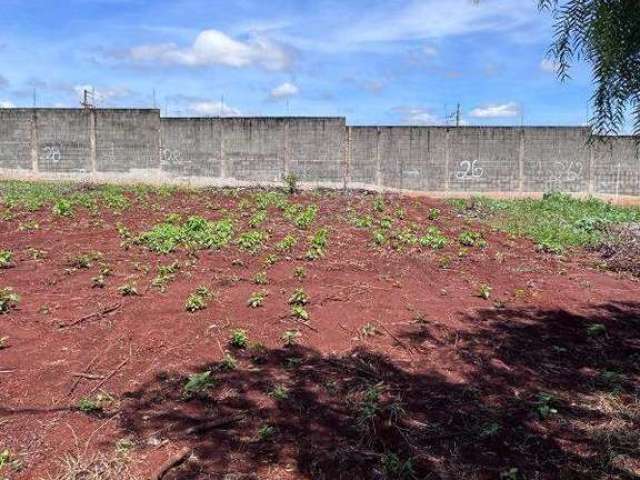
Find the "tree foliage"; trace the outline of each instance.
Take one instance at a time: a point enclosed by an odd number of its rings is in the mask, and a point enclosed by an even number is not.
[[[558,75],[561,80],[569,79],[569,69],[575,61],[585,61],[591,66],[594,85],[592,100],[594,113],[590,122],[596,134],[616,134],[622,129],[629,115],[632,119],[635,135],[640,134],[640,0],[538,0],[540,10],[551,12],[554,19],[554,38],[548,53],[556,63]]]

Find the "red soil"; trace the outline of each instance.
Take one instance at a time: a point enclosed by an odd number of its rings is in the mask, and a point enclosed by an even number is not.
[[[241,199],[214,193],[181,193],[169,198],[154,197],[118,215],[104,209],[96,217],[80,210],[72,219],[55,217],[48,209],[0,221],[0,247],[14,251],[14,267],[0,271],[0,288],[10,286],[23,297],[17,309],[0,316],[0,337],[7,336],[7,347],[0,352],[0,449],[8,448],[24,464],[21,472],[0,471],[11,478],[28,479],[57,474],[64,456],[113,451],[118,439],[132,439],[131,466],[141,478],[148,478],[168,458],[188,446],[196,457],[169,471],[164,478],[356,479],[385,478],[380,459],[393,451],[402,461],[412,458],[414,478],[496,478],[515,467],[523,478],[633,478],[640,470],[639,448],[621,448],[621,458],[602,467],[606,446],[598,430],[620,420],[622,430],[639,429],[638,416],[622,419],[589,401],[609,392],[598,380],[600,372],[611,370],[625,374],[617,399],[628,406],[637,388],[640,363],[638,282],[593,269],[594,259],[584,252],[564,258],[537,252],[531,242],[513,239],[459,217],[443,203],[427,199],[395,198],[387,202],[405,207],[407,224],[436,225],[453,241],[442,251],[412,248],[401,252],[372,246],[369,232],[348,224],[347,208],[369,214],[372,196],[297,195],[296,202],[315,202],[321,210],[309,232],[298,231],[272,207],[267,224],[271,239],[257,256],[242,252],[235,246],[190,256],[184,251],[159,256],[138,245],[124,250],[115,227],[118,222],[135,232],[146,230],[172,212],[219,219]],[[88,269],[69,269],[70,257],[98,250],[113,271],[104,288],[92,288],[91,278],[99,273],[96,262]],[[213,368],[216,384],[205,394],[183,399],[182,387],[188,375]],[[331,230],[326,256],[313,262],[303,260],[309,234],[322,225]],[[288,296],[301,285],[310,296],[308,327],[289,318]],[[291,255],[268,267],[263,263],[276,241],[294,230],[300,240]],[[489,245],[458,258],[457,236],[464,229],[482,230]],[[102,415],[78,412],[78,399],[107,391],[115,400]],[[187,314],[184,300],[200,285],[206,285],[217,295],[206,310]],[[159,266],[178,260],[183,266],[164,294],[150,286]],[[251,341],[264,345],[262,350],[235,350],[227,343],[232,329],[245,328]],[[380,398],[372,419],[361,421],[366,388],[379,384]],[[541,418],[539,393],[552,393],[557,414]],[[229,372],[216,369],[226,350],[238,358],[238,368]],[[141,296],[122,297],[116,288],[134,278]],[[263,308],[246,306],[252,291],[268,290]],[[297,346],[283,347],[282,333],[296,328],[301,332]],[[85,316],[118,305],[116,311],[64,328]],[[277,385],[287,386],[289,398],[278,400],[268,394]],[[269,284],[260,287],[251,282],[256,272],[267,270]],[[271,440],[260,440],[257,429],[266,424],[275,427]],[[41,228],[33,232],[19,231],[19,223],[35,219]],[[588,325],[605,324],[607,335],[587,336]],[[105,377],[104,381],[82,378],[72,391],[78,371]],[[443,210],[438,221],[425,220],[431,206]],[[492,287],[489,301],[477,296],[481,284]],[[28,248],[46,251],[45,259],[32,260]],[[230,423],[207,429],[207,422],[230,417]],[[360,332],[370,322],[378,332],[368,337]],[[300,265],[308,272],[303,282],[293,276]],[[237,224],[236,232],[247,228],[248,213]],[[300,359],[298,365],[285,365],[287,358]],[[446,269],[441,259],[453,259]]]

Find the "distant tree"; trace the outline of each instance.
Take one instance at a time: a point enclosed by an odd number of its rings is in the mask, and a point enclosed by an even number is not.
[[[634,135],[640,135],[640,0],[537,0],[540,10],[550,12],[554,20],[554,37],[548,54],[555,64],[559,78],[564,81],[570,78],[569,71],[575,61],[584,61],[590,65],[594,84],[594,91],[591,98],[593,105],[593,117],[589,120],[595,134],[615,134],[621,131],[629,114],[633,123]]]

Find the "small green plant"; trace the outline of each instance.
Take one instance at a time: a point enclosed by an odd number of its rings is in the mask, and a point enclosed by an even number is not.
[[[382,230],[378,230],[373,232],[372,237],[373,243],[378,246],[382,246],[386,243],[387,239],[385,234]]]
[[[500,480],[522,480],[523,478],[520,474],[519,469],[514,467],[504,471],[500,473]]]
[[[309,315],[307,311],[302,306],[298,305],[293,305],[291,309],[291,315],[295,318],[305,321],[309,320]]]
[[[352,223],[358,228],[370,228],[373,224],[373,220],[371,216],[367,215],[365,215],[365,216],[353,218]]]
[[[72,216],[74,212],[73,209],[73,204],[70,200],[62,198],[55,202],[52,208],[53,213],[59,216],[68,217]]]
[[[298,266],[294,271],[294,277],[301,281],[305,279],[306,277],[306,270],[304,267]]]
[[[257,253],[262,247],[264,242],[269,236],[264,232],[256,230],[255,230],[241,234],[236,243],[240,249],[253,253]]]
[[[212,371],[205,371],[200,373],[195,373],[189,376],[189,377],[183,388],[183,393],[188,397],[199,393],[203,393],[214,385],[215,385],[215,380],[212,376]]]
[[[554,396],[547,393],[540,393],[537,397],[535,408],[536,412],[539,416],[543,420],[552,415],[558,412],[555,406],[557,402]]]
[[[220,368],[223,370],[229,371],[234,370],[237,368],[237,361],[235,357],[233,357],[230,353],[226,352],[220,364]]]
[[[182,215],[178,213],[170,213],[165,216],[164,223],[170,224],[173,225],[180,225],[182,222]]]
[[[597,337],[606,335],[607,331],[607,327],[603,324],[597,323],[593,323],[589,325],[588,324],[586,331],[587,331],[587,335],[591,337]]]
[[[370,337],[374,336],[378,334],[378,330],[376,326],[375,325],[371,323],[367,323],[362,327],[361,332],[363,337]]]
[[[80,254],[72,258],[69,262],[69,266],[73,268],[80,269],[86,269],[90,268],[93,264],[93,262],[102,258],[102,254],[99,252],[88,252],[90,253]]]
[[[380,399],[384,389],[384,384],[380,383],[368,386],[363,393],[359,408],[358,422],[361,426],[365,426],[376,417],[380,410]]]
[[[415,478],[415,473],[412,458],[402,461],[398,455],[392,452],[390,452],[383,455],[381,459],[381,466],[386,478],[390,479],[407,480]]]
[[[267,256],[264,261],[265,265],[270,266],[274,265],[276,263],[280,260],[277,254],[271,254]]]
[[[232,331],[230,340],[230,344],[234,347],[240,349],[245,349],[248,345],[248,336],[246,331],[241,329],[237,329]]]
[[[296,344],[298,339],[301,335],[299,331],[295,330],[289,330],[284,332],[281,338],[286,346],[292,346]]]
[[[265,285],[269,282],[268,281],[267,273],[263,271],[259,272],[255,275],[253,280],[256,285]]]
[[[264,425],[259,428],[258,433],[258,439],[263,442],[270,441],[274,435],[275,433],[275,429],[273,426],[269,425]]]
[[[166,289],[167,285],[175,279],[176,275],[180,268],[180,263],[176,261],[171,264],[167,265],[162,265],[158,266],[158,272],[157,276],[153,279],[151,283],[153,287],[158,288],[164,292]]]
[[[137,288],[135,284],[135,283],[130,281],[123,285],[119,287],[118,286],[118,290],[122,296],[137,296],[138,294]]]
[[[459,234],[458,240],[461,245],[467,247],[472,247],[476,246],[482,248],[486,246],[486,242],[483,238],[481,233],[477,232],[469,231],[464,231]]]
[[[311,239],[311,243],[310,247],[305,256],[306,259],[311,261],[315,260],[324,256],[325,252],[328,242],[328,230],[325,228],[320,228]]]
[[[265,210],[258,210],[253,214],[248,223],[251,228],[256,228],[267,220],[267,211]]]
[[[305,291],[301,288],[297,288],[290,297],[288,301],[290,305],[305,305],[309,302],[309,298]]]
[[[490,286],[485,284],[481,284],[478,289],[478,296],[483,299],[487,300],[490,298],[492,290],[494,290]]]
[[[77,408],[84,413],[90,414],[99,413],[104,411],[105,407],[112,403],[113,399],[110,395],[101,393],[91,397],[84,397],[79,400],[77,404]]]
[[[418,239],[418,243],[423,247],[428,247],[434,249],[442,249],[448,244],[448,240],[437,227],[431,226],[427,228],[424,236],[423,236]]]
[[[207,308],[208,300],[213,296],[209,289],[203,286],[199,286],[188,298],[185,304],[186,311],[192,313]]]
[[[277,385],[270,391],[269,395],[273,398],[278,401],[282,401],[287,399],[289,395],[289,391],[285,386],[281,385]]]
[[[436,208],[430,208],[428,214],[428,219],[432,221],[433,221],[437,220],[440,216],[440,210]]]
[[[98,275],[91,278],[92,288],[104,288],[106,284],[106,278],[102,273]]]
[[[247,302],[248,306],[252,308],[257,308],[262,306],[266,297],[266,292],[262,291],[258,292],[254,292],[250,297]]]
[[[372,206],[373,210],[380,213],[384,212],[386,208],[384,200],[385,199],[381,196],[377,196],[373,201]]]
[[[116,223],[116,229],[118,233],[118,234],[123,240],[127,241],[132,239],[133,237],[131,231],[124,225],[120,223]]]
[[[284,183],[285,181],[286,190],[289,195],[292,195],[296,193],[298,189],[297,185],[298,183],[298,176],[292,173],[290,173],[283,177]]]
[[[292,205],[288,206],[284,213],[284,216],[300,229],[306,230],[314,222],[318,212],[318,206],[311,204],[304,208],[297,205]]]
[[[0,269],[7,268],[11,266],[12,256],[13,258],[13,253],[9,250],[0,250]]]
[[[10,287],[0,288],[0,314],[4,314],[9,312],[11,310],[17,308],[17,305],[20,301],[20,296],[15,293]]]
[[[406,216],[406,213],[404,209],[402,208],[397,208],[394,213],[395,217],[399,219],[400,220],[404,220]]]
[[[288,251],[292,250],[295,245],[296,245],[298,241],[296,237],[290,234],[286,236],[282,239],[282,240],[277,243],[276,242],[275,248],[280,251]]]

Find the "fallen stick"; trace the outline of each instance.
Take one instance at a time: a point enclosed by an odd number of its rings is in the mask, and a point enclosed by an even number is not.
[[[84,370],[84,373],[87,373],[91,368],[95,362],[100,356],[103,352],[98,352],[91,360]],[[82,377],[77,377],[73,384],[72,385],[67,395],[71,395],[73,392],[77,387],[82,379]]]
[[[110,379],[123,367],[128,363],[131,357],[129,357],[123,361],[113,370],[96,385],[89,393],[90,396],[92,394],[100,388]]]
[[[16,371],[15,369],[11,370],[0,370],[0,374],[3,374],[12,373]]]
[[[227,417],[210,421],[191,427],[183,431],[184,435],[189,435],[197,433],[202,433],[213,429],[218,428],[232,424],[240,421],[245,418],[244,415],[237,415],[233,416]]]
[[[191,449],[187,448],[184,449],[168,459],[168,460],[161,465],[160,469],[156,473],[151,476],[151,480],[160,480],[172,469],[180,465],[186,461],[191,454]]]
[[[59,329],[64,329],[79,325],[79,324],[97,317],[100,318],[119,309],[123,305],[120,303],[106,308],[98,312],[95,312],[91,314],[84,316],[77,320],[65,325],[60,326]]]
[[[403,342],[387,329],[384,325],[380,324],[378,325],[389,335],[400,345],[408,352],[411,353],[411,349]]]
[[[99,380],[104,379],[104,375],[98,375],[80,372],[75,372],[71,374],[74,377],[78,377],[90,380]]]

